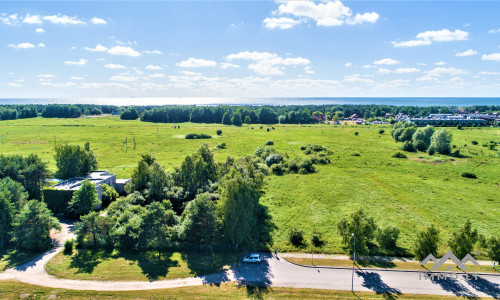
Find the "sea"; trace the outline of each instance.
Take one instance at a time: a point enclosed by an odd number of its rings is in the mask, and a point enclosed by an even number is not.
[[[202,106],[235,105],[272,106],[297,105],[325,105],[348,104],[370,104],[400,106],[453,106],[462,107],[476,105],[500,105],[500,97],[284,97],[262,98],[240,98],[218,97],[123,97],[119,98],[0,98],[0,105],[31,104],[92,104],[105,105],[128,106],[133,105],[137,106],[154,105],[195,105]]]

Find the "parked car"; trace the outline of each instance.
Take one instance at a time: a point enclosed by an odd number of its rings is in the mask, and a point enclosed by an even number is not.
[[[251,254],[247,256],[243,259],[244,264],[245,263],[260,263],[262,261],[260,255],[258,254]]]

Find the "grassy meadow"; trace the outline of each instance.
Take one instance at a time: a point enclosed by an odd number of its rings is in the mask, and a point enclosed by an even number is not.
[[[417,231],[433,223],[441,230],[441,253],[447,252],[446,243],[452,231],[462,226],[468,217],[472,222],[474,227],[487,236],[500,235],[500,160],[496,152],[480,146],[491,140],[500,141],[500,128],[466,128],[462,131],[452,127],[453,143],[464,157],[460,158],[436,155],[431,157],[424,153],[407,153],[408,159],[392,158],[401,145],[394,142],[390,135],[390,125],[335,126],[329,125],[274,125],[275,130],[267,131],[268,126],[254,125],[238,127],[213,124],[180,123],[180,129],[174,129],[172,124],[159,124],[136,121],[123,121],[115,117],[68,119],[46,119],[38,118],[0,122],[0,133],[3,137],[3,142],[0,146],[0,154],[23,154],[36,153],[48,162],[51,170],[55,170],[54,153],[54,143],[83,144],[88,141],[98,156],[99,168],[115,173],[121,178],[129,178],[141,154],[151,152],[168,171],[181,164],[185,156],[194,152],[204,143],[214,146],[220,143],[226,143],[228,149],[216,150],[214,156],[216,160],[223,160],[229,155],[236,157],[252,154],[258,146],[265,146],[266,140],[273,140],[276,150],[291,157],[305,156],[299,147],[310,143],[327,147],[333,152],[330,165],[317,166],[317,173],[307,175],[289,174],[282,176],[268,176],[261,202],[268,207],[278,230],[274,232],[274,246],[281,251],[309,251],[309,248],[297,249],[291,246],[287,240],[287,234],[290,228],[294,227],[304,230],[307,240],[313,231],[320,232],[327,243],[315,252],[341,253],[340,239],[336,231],[336,225],[339,219],[360,208],[365,208],[369,214],[375,218],[379,226],[396,225],[401,229],[400,246],[411,249]],[[215,137],[208,140],[188,140],[183,138],[186,133],[206,133]],[[460,174],[467,171],[477,175],[477,179],[462,178]],[[219,138],[216,134],[216,129],[222,129],[223,133]],[[126,138],[128,142],[127,152],[123,144]],[[474,140],[479,141],[478,146],[470,143]],[[386,131],[381,135],[377,132],[381,129]],[[137,146],[133,150],[133,138]]]

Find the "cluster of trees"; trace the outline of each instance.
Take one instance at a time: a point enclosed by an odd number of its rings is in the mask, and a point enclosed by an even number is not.
[[[451,148],[452,134],[445,129],[437,130],[432,126],[428,125],[417,129],[415,123],[401,121],[393,124],[391,135],[395,141],[403,143],[401,150],[412,152],[420,151],[427,152],[431,155],[437,153],[447,155],[451,154]]]
[[[42,190],[46,180],[51,176],[47,167],[47,163],[42,161],[36,154],[31,154],[26,157],[19,155],[9,155],[11,156],[0,155],[0,179],[9,178],[21,184],[28,193],[30,199],[36,199],[41,200]]]
[[[338,231],[342,239],[342,244],[345,250],[352,256],[353,250],[353,232],[356,239],[355,248],[357,255],[368,255],[381,252],[376,250],[384,250],[384,254],[401,254],[403,249],[399,248],[397,244],[400,232],[398,228],[393,226],[388,226],[384,228],[379,228],[374,219],[366,214],[364,210],[360,209],[349,216],[340,220],[337,225]],[[453,253],[460,259],[469,254],[474,255],[473,250],[476,248],[486,249],[489,258],[494,261],[500,261],[500,237],[494,236],[489,239],[477,232],[477,229],[473,229],[471,221],[467,220],[462,227],[453,232],[447,243]],[[416,258],[421,261],[431,254],[437,256],[438,248],[440,241],[439,230],[433,225],[431,225],[418,233],[413,252]]]
[[[214,245],[231,245],[236,248],[263,248],[270,243],[270,232],[273,227],[266,209],[259,202],[263,181],[263,175],[256,167],[252,157],[245,157],[238,160],[228,157],[225,162],[215,163],[211,150],[204,144],[197,153],[187,156],[180,166],[171,173],[166,172],[152,155],[143,155],[132,175],[132,193],[127,196],[111,202],[106,216],[101,216],[93,210],[92,183],[88,184],[88,191],[83,194],[76,195],[69,206],[74,207],[76,203],[86,203],[85,211],[91,211],[83,215],[77,226],[77,245],[81,247],[108,247],[141,250],[149,249],[160,250],[175,247],[210,247]],[[82,202],[85,197],[91,200]],[[83,185],[79,192],[83,193]]]
[[[47,207],[46,204],[38,200],[32,200],[28,201],[29,195],[23,185],[9,177],[6,177],[0,180],[0,249],[12,244],[19,249],[31,251],[47,250],[51,246],[50,229],[60,229],[60,224]]]
[[[120,119],[125,120],[137,120],[140,116],[140,115],[137,109],[133,107],[130,107],[120,113]]]
[[[78,145],[57,145],[55,148],[55,156],[56,165],[58,170],[55,174],[56,177],[63,180],[69,179],[75,177],[79,177],[84,176],[97,169],[98,164],[96,154],[90,149],[90,145],[87,141],[83,148]]]
[[[9,120],[29,118],[34,118],[40,115],[46,118],[76,118],[85,115],[98,115],[104,113],[109,114],[119,109],[115,106],[105,105],[98,105],[80,104],[72,105],[68,104],[50,105],[33,105],[0,105],[0,120]]]
[[[82,114],[81,110],[78,107],[70,105],[48,105],[48,106],[44,108],[41,114],[42,117],[47,118],[77,118],[81,116]]]

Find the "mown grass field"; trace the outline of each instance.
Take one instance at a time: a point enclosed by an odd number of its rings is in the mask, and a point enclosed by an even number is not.
[[[94,252],[90,250],[75,251],[71,256],[61,252],[48,262],[46,269],[49,274],[60,278],[86,280],[131,281],[148,281],[192,277],[215,273],[223,270],[223,268],[236,262],[240,255],[232,252],[221,253],[199,252],[191,252],[181,253],[177,252],[161,253],[151,251],[143,253],[110,251],[102,250]]]
[[[53,155],[54,142],[84,145],[87,140],[98,156],[100,168],[118,174],[119,178],[129,177],[141,154],[149,152],[153,153],[168,171],[179,165],[186,155],[195,152],[203,142],[212,146],[226,142],[227,149],[214,151],[216,160],[222,160],[229,155],[237,157],[252,154],[257,146],[263,146],[267,140],[273,140],[275,149],[291,157],[304,155],[299,147],[308,143],[323,145],[333,151],[331,164],[317,167],[318,173],[303,175],[267,176],[262,202],[268,207],[278,229],[274,234],[274,246],[281,251],[308,251],[310,248],[296,249],[287,242],[287,234],[290,228],[295,227],[304,230],[307,239],[313,231],[320,232],[327,243],[323,248],[314,250],[329,253],[341,253],[340,240],[337,233],[336,225],[339,219],[360,208],[365,208],[369,214],[375,218],[379,226],[396,225],[401,229],[400,246],[411,249],[417,232],[433,222],[441,231],[441,241],[440,252],[447,252],[446,243],[452,231],[462,226],[467,218],[471,219],[474,227],[487,236],[500,235],[500,160],[496,152],[480,146],[491,140],[500,141],[500,128],[468,128],[464,130],[450,129],[454,136],[453,143],[467,157],[455,158],[444,156],[429,157],[426,153],[408,154],[407,160],[390,157],[401,146],[392,140],[388,126],[275,125],[275,130],[266,131],[267,126],[255,125],[238,127],[213,124],[198,124],[182,123],[179,129],[174,129],[172,124],[158,124],[135,121],[123,121],[116,117],[100,118],[62,119],[45,119],[41,118],[0,122],[0,133],[5,141],[0,147],[1,154],[19,154],[38,153],[55,170]],[[214,138],[207,140],[187,140],[182,137],[188,133],[210,133]],[[478,179],[462,178],[460,174],[467,171],[476,174]],[[128,150],[121,149],[126,137],[128,141]],[[216,137],[216,129],[223,129],[222,137]],[[380,129],[385,129],[384,135],[377,134]],[[136,148],[134,151],[132,141],[135,136]],[[478,141],[479,145],[471,145],[472,140]]]
[[[387,299],[388,295],[385,293],[378,294],[370,292],[357,292],[353,294],[349,291],[338,291],[296,288],[262,287],[240,286],[231,282],[218,285],[205,285],[196,287],[192,287],[165,289],[138,291],[110,292],[80,291],[48,288],[12,281],[0,281],[0,298],[5,299],[113,299],[117,298],[122,299]],[[456,299],[456,297],[450,296],[444,296],[405,294],[396,296],[406,299]]]

